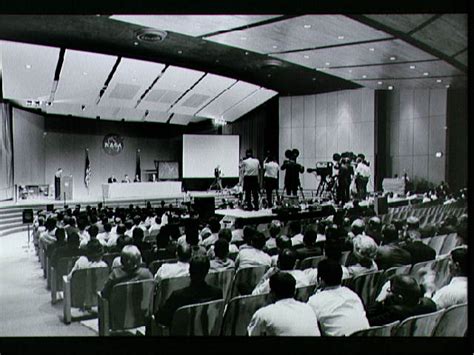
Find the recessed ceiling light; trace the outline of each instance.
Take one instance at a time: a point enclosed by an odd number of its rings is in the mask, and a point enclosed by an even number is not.
[[[382,85],[384,83],[382,81],[378,81],[377,83],[378,85]]]
[[[316,81],[316,78],[314,77],[311,79],[314,81]]]
[[[247,40],[247,37],[243,36],[239,38],[242,40]]]
[[[392,56],[389,58],[391,61],[395,61],[397,58],[394,56]]]
[[[177,52],[178,54],[182,54],[184,52],[182,50],[178,50]]]
[[[25,65],[26,69],[31,69],[31,65],[29,64],[27,64]]]
[[[365,78],[363,79],[367,78],[367,75],[362,75],[362,78]]]
[[[371,47],[370,46],[369,51],[373,51],[371,52],[375,51],[375,48]]]
[[[89,74],[86,72],[81,73],[85,76]]]
[[[215,62],[218,63],[221,61],[218,59],[217,58]]]
[[[273,45],[272,47],[273,49],[277,49],[279,47],[277,45]]]
[[[310,24],[306,24],[303,26],[306,30],[307,29],[311,28],[311,25]]]
[[[437,83],[441,83],[443,81],[441,79],[437,79],[436,81]]]
[[[136,78],[132,78],[132,82],[136,82],[138,80]]]
[[[245,54],[246,56],[249,55],[249,52],[246,51]]]
[[[388,90],[393,90],[393,86],[389,85],[391,86],[388,86]]]
[[[339,40],[343,40],[345,37],[341,35],[339,36],[338,37]]]
[[[410,65],[409,69],[410,67],[410,69],[414,69],[417,67],[414,65]]]
[[[136,46],[140,45],[139,44],[139,42],[135,41],[133,44]]]
[[[448,84],[444,86],[447,88],[450,88],[450,84]]]
[[[348,72],[351,73],[352,73],[352,69],[349,69]]]
[[[271,75],[270,72],[268,75],[267,73],[267,77],[269,77],[270,79]]]
[[[439,151],[435,153],[435,155],[437,158],[441,158],[443,155],[443,153]]]
[[[428,76],[430,74],[428,72],[424,72],[423,74],[424,76]]]
[[[326,62],[325,65],[328,66],[330,65],[330,62]]]
[[[308,55],[304,55],[305,60],[306,59],[309,59],[309,56]]]

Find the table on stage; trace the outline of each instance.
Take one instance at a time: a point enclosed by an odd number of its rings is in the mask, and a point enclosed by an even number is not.
[[[161,181],[157,182],[118,183],[102,184],[103,197],[107,199],[114,198],[120,198],[141,197],[145,198],[154,197],[175,197],[182,194],[182,185],[181,181]]]

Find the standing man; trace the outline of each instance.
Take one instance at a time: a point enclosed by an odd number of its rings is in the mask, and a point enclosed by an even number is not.
[[[363,154],[360,154],[357,158],[356,162],[357,164],[355,171],[355,182],[357,190],[357,198],[360,200],[364,200],[367,194],[367,186],[370,176],[370,169],[367,163]]]
[[[273,204],[272,193],[275,189],[278,200],[278,176],[279,166],[271,154],[270,154],[264,162],[264,184],[269,208],[273,208]]]
[[[285,153],[285,155],[288,159],[284,161],[283,165],[281,166],[281,170],[286,170],[285,179],[284,184],[287,195],[297,196],[297,192],[300,185],[299,174],[304,172],[304,167],[297,163],[296,159],[300,152],[296,149],[292,150],[294,151],[288,150]]]
[[[58,168],[55,174],[55,180],[54,178],[55,184],[55,198],[56,200],[60,200],[61,192],[61,182],[62,172],[62,168]]]
[[[349,195],[350,197],[349,191],[351,179],[350,162],[349,158],[342,158],[341,162],[339,166],[338,176],[337,195],[337,203],[341,203],[343,207],[343,205],[349,201]]]
[[[259,198],[258,193],[259,187],[258,176],[259,172],[260,164],[259,160],[253,157],[253,153],[251,149],[247,149],[246,154],[246,158],[242,161],[244,179],[243,182],[243,187],[245,194],[245,204],[247,209],[250,210],[252,209],[251,200],[251,195],[253,196],[254,208],[256,210],[258,210]]]

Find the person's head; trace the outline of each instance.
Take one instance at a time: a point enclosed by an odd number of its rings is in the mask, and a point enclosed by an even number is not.
[[[167,226],[163,226],[160,230],[157,236],[156,243],[157,241],[157,247],[160,248],[166,248],[170,243],[170,232]]]
[[[224,260],[228,257],[229,251],[229,242],[223,238],[220,238],[215,242],[214,247],[214,252],[216,257],[220,259],[224,259]]]
[[[365,222],[361,219],[355,219],[351,225],[351,230],[354,235],[358,235],[363,233],[365,230]]]
[[[112,228],[112,225],[111,224],[107,222],[108,223],[106,223],[103,225],[104,229],[105,232],[110,233]]]
[[[161,224],[161,217],[160,216],[156,216],[155,219],[155,223],[159,225]]]
[[[120,224],[117,226],[116,233],[118,236],[123,235],[125,234],[123,233],[125,233],[127,229],[125,225],[124,224]]]
[[[65,228],[57,228],[55,232],[55,236],[57,241],[57,243],[64,243],[66,238]]]
[[[126,230],[131,230],[133,226],[134,225],[133,220],[127,219],[129,220],[126,220],[124,224],[126,228]]]
[[[92,225],[88,228],[88,232],[89,234],[91,239],[95,239],[97,237],[99,230],[97,226],[98,225]]]
[[[338,162],[340,161],[341,157],[342,156],[338,153],[334,153],[332,159],[333,157],[333,161]]]
[[[388,291],[387,302],[398,305],[405,305],[412,306],[417,304],[419,300],[422,295],[422,291],[417,281],[413,277],[406,275],[394,275],[390,280],[390,286]]]
[[[220,224],[220,220],[216,217],[211,217],[208,224],[210,229],[212,233],[218,233],[221,227]]]
[[[318,281],[322,287],[327,287],[336,286],[341,284],[342,276],[343,273],[341,265],[335,260],[328,258],[320,261],[317,268],[318,272]]]
[[[310,247],[314,246],[316,242],[317,237],[317,233],[314,229],[310,228],[307,228],[305,231],[303,238],[303,242],[305,246]]]
[[[191,258],[192,254],[192,250],[190,246],[186,244],[179,244],[176,251],[177,257],[180,262],[189,262],[189,261]]]
[[[425,226],[420,228],[419,230],[421,238],[429,238],[435,236],[437,232],[437,228],[436,226],[432,224],[429,224]]]
[[[293,298],[295,293],[296,285],[296,281],[294,277],[290,274],[286,272],[277,272],[270,277],[269,283],[271,292],[273,296],[277,300],[289,298]]]
[[[394,242],[398,241],[398,232],[394,225],[392,224],[387,224],[389,225],[384,225],[382,229],[382,233],[383,243],[386,244],[394,243]]]
[[[457,247],[450,252],[449,265],[450,272],[454,276],[467,276],[468,272],[467,247]]]
[[[231,242],[232,238],[232,232],[231,230],[227,228],[224,228],[219,231],[218,236],[219,239],[224,239],[229,243]]]
[[[88,224],[88,221],[84,218],[79,218],[77,225],[78,225],[78,228],[81,232],[85,230]]]
[[[48,232],[51,232],[56,228],[57,222],[56,218],[52,217],[48,217],[45,223],[45,226]]]
[[[80,242],[80,238],[79,234],[75,231],[72,231],[68,234],[67,239],[67,244],[69,247],[74,249],[79,247]]]
[[[263,249],[266,243],[266,239],[263,233],[257,231],[253,236],[251,245],[256,249],[261,250]]]
[[[197,223],[191,223],[191,222],[187,224],[186,225],[185,227],[186,241],[188,244],[193,246],[198,245],[199,241],[199,232]]]
[[[242,237],[245,244],[250,245],[252,241],[253,237],[256,232],[256,230],[251,226],[247,226],[249,225],[243,227],[243,235]]]
[[[374,216],[370,218],[368,224],[368,229],[371,231],[379,232],[381,231],[382,225],[380,218],[376,216]]]
[[[133,243],[135,244],[140,243],[143,241],[144,237],[144,233],[143,229],[139,228],[135,228],[133,231],[132,235]]]
[[[276,245],[279,250],[285,249],[286,248],[290,248],[292,247],[292,243],[290,238],[284,235],[281,235],[276,238]]]
[[[288,248],[287,249],[283,249],[279,254],[278,259],[278,265],[281,270],[293,270],[295,266],[297,258],[296,253],[292,250]]]
[[[376,256],[378,247],[375,241],[371,237],[363,235],[357,235],[353,240],[353,251],[354,255],[359,262],[363,266],[367,266],[371,265],[373,260]]]
[[[137,226],[139,225],[141,221],[141,216],[139,215],[137,215],[133,217],[133,224]]]
[[[290,221],[288,228],[288,236],[291,237],[292,237],[300,233],[301,233],[301,222],[296,220],[292,220],[294,221]]]
[[[87,243],[86,248],[86,252],[87,258],[91,261],[100,261],[104,252],[102,245],[101,245],[99,240],[95,239],[92,239]]]
[[[127,245],[122,248],[120,258],[123,270],[127,272],[132,272],[136,270],[140,267],[142,261],[141,254],[138,248],[134,245]]]
[[[204,255],[197,254],[190,259],[189,264],[189,271],[192,284],[193,283],[203,283],[208,272],[210,267],[210,262],[208,256]]]
[[[117,238],[116,245],[118,250],[122,250],[124,246],[133,244],[133,239],[126,235],[121,235]]]
[[[252,157],[253,156],[253,152],[252,149],[247,149],[246,152],[246,158]]]
[[[407,228],[407,230],[417,230],[419,229],[419,225],[420,223],[419,218],[414,216],[409,216],[411,217],[408,217],[406,222]]]
[[[279,234],[281,231],[281,222],[278,220],[274,220],[269,224],[269,228],[268,226],[269,233],[272,238],[276,238]]]

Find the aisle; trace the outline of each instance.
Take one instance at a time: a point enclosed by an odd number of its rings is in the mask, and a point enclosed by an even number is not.
[[[46,288],[46,281],[42,275],[42,271],[32,243],[29,250],[25,247],[27,243],[27,232],[21,232],[0,238],[0,337],[9,336],[96,336],[93,331],[77,322],[67,326],[61,321],[62,313],[62,301],[53,306],[50,301],[50,293]]]

